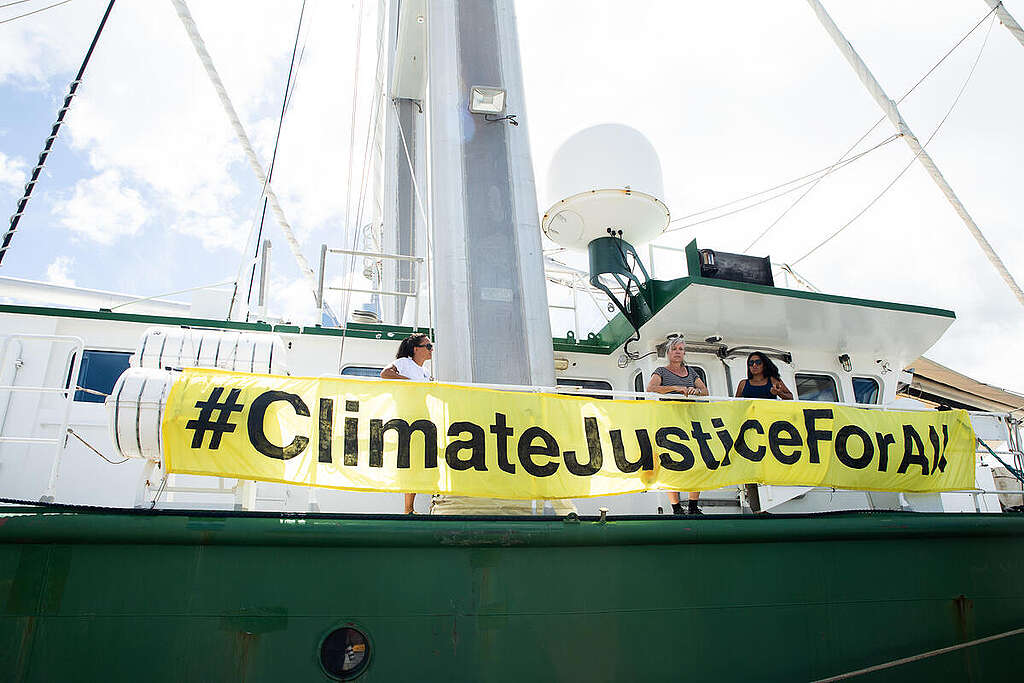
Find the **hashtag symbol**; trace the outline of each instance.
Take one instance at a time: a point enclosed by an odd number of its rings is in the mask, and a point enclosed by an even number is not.
[[[210,450],[219,448],[222,434],[235,432],[236,424],[231,424],[229,420],[232,412],[240,412],[243,408],[242,404],[237,403],[237,399],[240,394],[240,389],[231,389],[224,403],[219,403],[224,387],[216,387],[212,391],[208,400],[195,402],[195,407],[200,409],[198,419],[189,420],[186,424],[186,429],[195,430],[190,447],[194,449],[202,447],[203,439],[207,431],[213,432],[209,445]],[[212,419],[214,411],[220,411],[217,421]]]

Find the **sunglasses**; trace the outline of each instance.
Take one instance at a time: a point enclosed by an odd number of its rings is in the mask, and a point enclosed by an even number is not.
[[[755,359],[748,362],[748,366],[763,365],[763,361],[759,359]]]
[[[417,348],[424,348],[428,350],[432,350],[433,348],[433,344],[428,342],[429,343],[418,345]]]

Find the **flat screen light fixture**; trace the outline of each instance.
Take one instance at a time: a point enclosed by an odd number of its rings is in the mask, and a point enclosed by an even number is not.
[[[470,100],[469,109],[471,113],[489,115],[500,115],[504,113],[506,106],[506,91],[502,88],[486,86],[472,86],[470,96]]]

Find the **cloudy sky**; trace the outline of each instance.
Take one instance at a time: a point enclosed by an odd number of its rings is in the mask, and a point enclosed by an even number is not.
[[[660,153],[667,205],[680,218],[830,166],[882,116],[803,0],[720,3],[520,0],[517,5],[534,166],[541,189],[552,154],[569,135],[592,124],[618,122],[639,129]],[[119,0],[0,274],[147,295],[236,278],[259,207],[260,189],[169,1]],[[1024,366],[1012,362],[1024,330],[1024,310],[995,273],[939,190],[916,164],[840,236],[796,266],[797,272],[825,292],[950,308],[959,318],[929,356],[984,381],[1024,391]],[[950,114],[927,148],[1016,278],[1024,280],[1024,244],[1017,236],[1024,205],[1021,179],[1024,49],[998,22],[987,21],[900,105],[906,119],[922,141]],[[274,184],[308,259],[315,263],[321,242],[341,243],[344,238],[359,2],[308,1],[302,66],[281,140]],[[107,1],[76,0],[36,15],[0,25],[0,200],[11,212]],[[270,157],[301,1],[191,0],[192,14],[264,164]],[[990,10],[982,0],[826,0],[826,7],[892,98],[899,98]],[[899,139],[828,176],[750,250],[779,262],[793,262],[864,209],[913,158]],[[728,217],[673,232],[659,241],[677,246],[690,240],[725,251],[741,251],[794,201],[797,192]],[[309,296],[274,221],[268,217],[264,235],[275,242],[272,309],[295,320],[310,314]],[[359,88],[369,93],[376,47],[373,0],[364,3]],[[356,115],[355,168],[359,172],[368,106],[361,96]],[[864,151],[893,135],[884,121],[856,149]],[[0,10],[0,21],[51,2],[33,0]],[[657,276],[676,276],[678,265],[658,260]],[[1024,0],[1006,1],[1007,9],[1024,22]],[[952,112],[951,107],[977,58],[977,67]]]

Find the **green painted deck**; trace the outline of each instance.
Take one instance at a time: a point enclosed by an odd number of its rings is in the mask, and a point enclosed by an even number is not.
[[[325,681],[317,659],[318,641],[333,628],[353,621],[372,641],[371,663],[360,681],[666,681],[813,680],[1024,626],[1024,515],[855,513],[797,516],[556,520],[542,517],[497,520],[240,513],[102,511],[2,508],[0,517],[0,679],[16,681]],[[856,680],[1019,680],[1020,635],[910,664]]]

